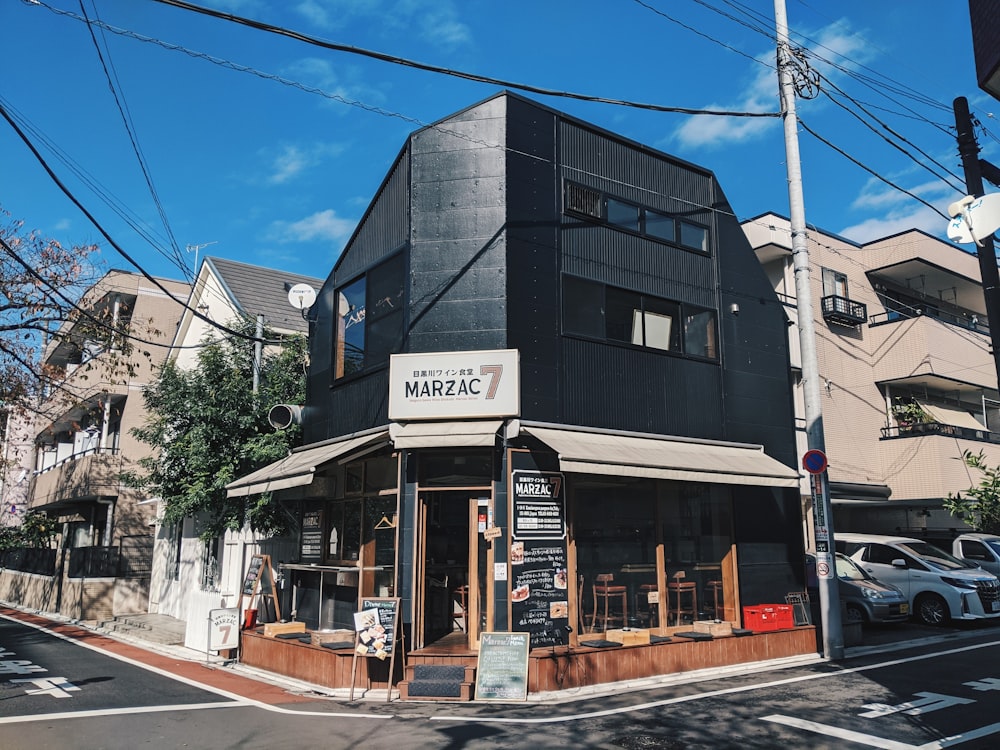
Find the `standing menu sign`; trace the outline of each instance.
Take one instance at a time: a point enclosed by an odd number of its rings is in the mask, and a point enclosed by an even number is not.
[[[564,484],[563,474],[555,472],[513,471],[511,484],[513,509],[512,530],[514,539],[510,553],[512,630],[530,633],[532,647],[564,644],[569,621]]]
[[[361,601],[361,610],[354,615],[356,636],[356,645],[352,666],[350,700],[353,700],[358,657],[373,657],[383,661],[388,657],[390,661],[386,702],[390,698],[393,677],[395,673],[395,660],[398,625],[399,598],[383,598],[363,597]]]
[[[526,633],[482,633],[476,671],[476,700],[526,700],[527,693],[528,656],[530,635]]]

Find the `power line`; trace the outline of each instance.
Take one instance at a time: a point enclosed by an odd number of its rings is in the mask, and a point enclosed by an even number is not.
[[[610,104],[654,111],[698,115],[708,115],[738,117],[758,117],[777,118],[781,114],[777,112],[739,112],[676,107],[608,98],[550,89],[418,62],[404,58],[358,47],[330,42],[307,34],[252,19],[199,6],[180,0],[152,0],[166,5],[246,26],[264,32],[286,37],[325,49],[359,55],[389,63],[463,79],[548,96],[566,98],[589,102]]]
[[[270,342],[230,328],[213,320],[199,311],[178,300],[159,280],[151,275],[114,240],[100,222],[93,216],[64,184],[54,172],[44,158],[2,105],[0,105],[0,114],[6,120],[29,149],[51,179],[62,192],[87,218],[115,250],[145,278],[171,299],[173,299],[192,314],[215,328],[232,336],[252,342],[266,344]]]
[[[161,200],[154,184],[150,170],[139,143],[134,123],[124,98],[124,93],[119,82],[108,50],[107,55],[103,52],[95,34],[94,27],[89,21],[83,0],[79,0],[81,12],[87,22],[87,28],[96,51],[114,100],[129,138],[132,149],[135,154],[146,183],[159,214],[175,257],[179,262],[183,263],[178,244],[172,230]]]

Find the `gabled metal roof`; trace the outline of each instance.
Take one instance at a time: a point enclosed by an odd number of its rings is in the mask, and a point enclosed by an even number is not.
[[[212,267],[241,312],[252,319],[262,313],[267,325],[276,329],[306,334],[309,326],[300,311],[290,305],[288,298],[288,289],[295,284],[304,283],[319,291],[323,283],[322,279],[256,266],[218,257],[206,257],[204,262]]]

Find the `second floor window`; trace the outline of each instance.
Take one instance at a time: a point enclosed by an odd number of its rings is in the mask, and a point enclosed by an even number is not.
[[[336,296],[334,344],[335,359],[334,378],[340,378],[386,364],[391,353],[399,351],[402,345],[405,268],[405,255],[401,252],[340,289]]]
[[[577,277],[565,276],[563,283],[563,333],[585,336],[589,338],[713,359],[718,357],[715,311],[606,285]]]
[[[849,300],[847,275],[827,268],[822,268],[823,297],[835,296]]]

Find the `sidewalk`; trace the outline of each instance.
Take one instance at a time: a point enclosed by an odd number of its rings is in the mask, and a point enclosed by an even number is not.
[[[48,630],[125,659],[244,698],[275,705],[327,700],[343,701],[346,705],[386,704],[385,691],[355,688],[354,702],[348,703],[350,691],[311,684],[234,662],[227,662],[175,643],[163,643],[155,626],[170,629],[170,624],[159,616],[138,616],[154,626],[147,628],[136,627],[111,632],[83,623],[75,623],[52,614],[30,612],[0,603],[0,614]],[[682,684],[691,684],[728,676],[753,674],[824,662],[822,655],[813,654],[804,656],[657,676],[633,681],[605,684],[564,691],[529,694],[524,704],[558,705],[592,698]],[[963,637],[963,632],[954,628],[941,629],[908,624],[894,627],[872,629],[870,643],[845,649],[845,659]],[[398,707],[400,703],[394,690],[391,703]],[[984,631],[980,628],[965,631],[974,636]]]

